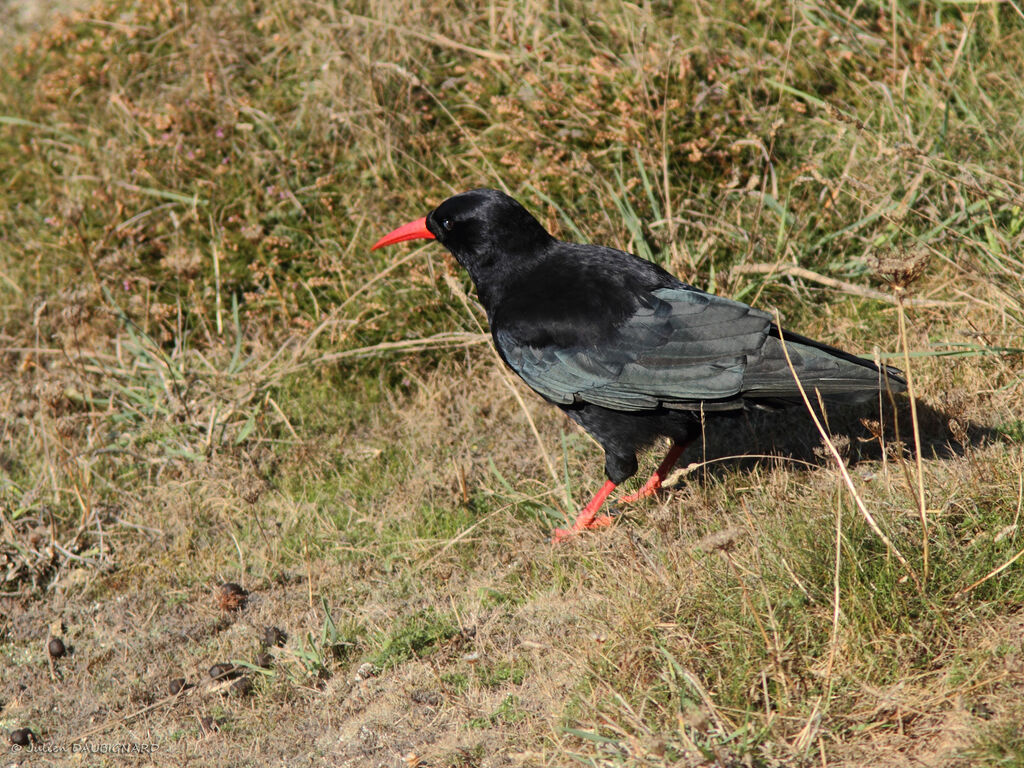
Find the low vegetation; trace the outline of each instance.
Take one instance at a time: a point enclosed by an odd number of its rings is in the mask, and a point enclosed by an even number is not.
[[[532,3],[516,0],[461,4],[269,2],[77,4],[51,6],[13,2],[0,8],[0,704],[13,764],[62,763],[73,749],[121,766],[112,746],[156,744],[142,764],[418,766],[1024,766],[1024,384],[1024,159],[1024,17],[1017,2]],[[555,547],[548,538],[602,480],[599,448],[502,369],[468,280],[436,244],[369,252],[373,240],[455,192],[480,185],[507,189],[560,237],[615,245],[659,262],[698,286],[778,311],[790,328],[908,370],[916,398],[831,414],[820,432],[806,413],[756,414],[709,432],[663,496],[622,509],[615,528]]]

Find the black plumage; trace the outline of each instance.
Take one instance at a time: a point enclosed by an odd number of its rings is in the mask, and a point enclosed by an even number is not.
[[[557,241],[516,200],[496,190],[478,189],[449,198],[428,215],[383,237],[374,248],[412,238],[437,238],[469,272],[488,317],[494,343],[503,360],[537,393],[562,409],[593,436],[605,450],[608,483],[582,511],[570,533],[609,521],[595,513],[613,488],[637,472],[637,451],[664,435],[675,443],[666,460],[637,496],[653,492],[697,431],[700,416],[753,407],[780,407],[802,403],[793,370],[812,399],[816,392],[827,401],[850,403],[875,397],[881,389],[899,393],[906,387],[901,372],[778,328],[768,313],[687,285],[654,263],[608,247]]]

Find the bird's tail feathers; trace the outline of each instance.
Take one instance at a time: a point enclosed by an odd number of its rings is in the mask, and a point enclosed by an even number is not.
[[[901,370],[890,366],[879,366],[871,361],[801,335],[779,330],[773,325],[758,363],[746,369],[743,385],[744,397],[789,402],[795,397],[799,400],[799,392],[793,379],[793,371],[797,372],[801,384],[809,395],[816,391],[827,399],[854,402],[872,399],[880,390],[895,393],[906,391],[906,381]]]

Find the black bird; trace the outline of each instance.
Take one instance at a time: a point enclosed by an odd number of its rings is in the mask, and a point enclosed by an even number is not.
[[[425,217],[398,228],[379,240],[372,249],[412,239],[437,239],[470,274],[488,318],[493,341],[503,361],[533,389],[589,432],[604,449],[607,481],[580,513],[571,528],[555,530],[555,539],[612,522],[598,511],[615,488],[638,471],[637,451],[665,435],[673,444],[661,465],[639,491],[621,500],[627,502],[655,493],[684,450],[700,432],[700,418],[755,407],[777,408],[803,403],[793,371],[812,399],[816,390],[827,402],[855,402],[906,389],[901,370],[885,367],[808,338],[779,329],[767,312],[688,286],[656,264],[613,248],[558,241],[513,198],[497,190],[478,189],[450,197]]]

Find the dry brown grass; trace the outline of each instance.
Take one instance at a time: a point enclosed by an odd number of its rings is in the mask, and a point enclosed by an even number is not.
[[[1012,5],[712,4],[543,8],[515,1],[460,8],[299,4],[111,5],[4,28],[0,128],[0,730],[32,727],[45,747],[158,743],[139,763],[491,766],[1019,765],[1022,759],[1021,530],[1024,228],[1019,76],[1024,25]],[[806,413],[755,415],[709,430],[670,493],[625,511],[612,531],[553,549],[547,535],[601,479],[597,447],[503,372],[485,343],[467,281],[435,247],[396,256],[366,251],[379,232],[423,212],[449,192],[482,184],[509,188],[561,236],[607,242],[658,260],[696,284],[780,311],[788,327],[912,369],[919,407],[829,413],[824,427],[839,456],[825,452]],[[211,665],[236,663],[253,690],[208,678]],[[217,591],[227,581],[249,590],[245,606],[229,611]],[[901,566],[857,508],[849,486],[907,563]],[[61,754],[10,754],[14,764],[66,764]],[[284,644],[261,647],[266,626],[286,630]],[[62,636],[72,653],[49,659],[49,637]]]

